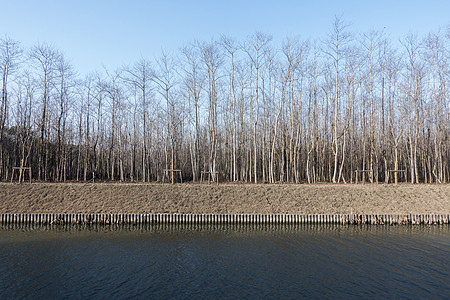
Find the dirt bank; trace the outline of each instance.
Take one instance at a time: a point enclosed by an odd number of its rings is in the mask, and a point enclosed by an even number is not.
[[[37,184],[0,184],[0,213],[199,213],[288,214],[348,214],[352,213],[367,214],[423,214],[427,213],[446,214],[450,213],[450,185],[282,185],[202,185],[186,184],[180,185],[136,184]]]

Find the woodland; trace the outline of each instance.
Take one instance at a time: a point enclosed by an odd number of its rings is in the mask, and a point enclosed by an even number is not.
[[[30,167],[33,180],[53,182],[86,182],[90,181],[141,182],[181,181],[197,182],[206,175],[213,181],[259,183],[343,183],[370,182],[447,183],[450,178],[450,27],[422,36],[408,34],[398,40],[391,38],[384,30],[359,33],[336,17],[327,35],[319,39],[286,38],[278,46],[268,34],[257,32],[241,42],[226,36],[210,41],[191,41],[174,53],[162,52],[158,58],[142,58],[134,63],[115,70],[104,69],[81,76],[67,58],[54,46],[42,42],[25,50],[19,42],[5,36],[0,41],[1,102],[0,111],[0,181],[9,181],[28,176],[27,172],[16,172],[13,179],[13,168]]]

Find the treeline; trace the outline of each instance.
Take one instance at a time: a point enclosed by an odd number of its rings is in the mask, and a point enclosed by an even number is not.
[[[6,37],[0,40],[0,57],[2,80],[0,120],[0,180],[10,180],[13,167],[31,167],[33,179],[48,181],[88,181],[92,179],[147,182],[160,181],[173,175],[166,170],[180,169],[184,180],[196,181],[209,174],[216,180],[262,183],[287,182],[300,183],[369,181],[386,182],[397,175],[399,180],[414,183],[445,183],[450,179],[450,91],[449,52],[450,31],[433,33],[421,38],[411,34],[398,41],[393,41],[383,32],[372,31],[364,34],[350,33],[349,29],[340,19],[336,19],[327,38],[314,41],[288,39],[276,46],[269,35],[258,32],[241,42],[225,37],[209,42],[191,42],[172,55],[165,53],[153,60],[141,59],[134,64],[114,71],[106,70],[81,77],[60,51],[46,44],[39,44],[29,49],[22,49],[19,42]]]

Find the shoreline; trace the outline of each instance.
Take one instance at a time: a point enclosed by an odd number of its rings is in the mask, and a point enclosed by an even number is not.
[[[240,214],[0,214],[0,225],[102,225],[106,226],[111,225],[156,225],[160,224],[167,225],[182,225],[186,224],[197,225],[258,225],[262,224],[273,225],[289,225],[311,224],[372,225],[438,225],[449,224],[450,214],[435,214],[383,215],[322,215],[292,215],[288,214],[264,215]]]

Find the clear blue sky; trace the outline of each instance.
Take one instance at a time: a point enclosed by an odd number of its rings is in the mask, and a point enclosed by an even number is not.
[[[104,66],[111,69],[136,61],[140,56],[152,59],[160,54],[162,49],[172,54],[185,43],[196,39],[207,41],[225,34],[241,41],[258,30],[272,35],[275,43],[279,43],[283,38],[297,36],[319,40],[324,39],[330,29],[335,15],[342,15],[343,20],[351,24],[350,29],[355,32],[362,33],[371,29],[386,30],[394,41],[410,32],[422,35],[450,25],[450,0],[417,0],[327,1],[314,0],[308,1],[278,0],[274,1],[258,1],[232,0],[222,1],[208,0],[146,1],[46,0],[0,0],[1,15],[0,22],[0,36],[7,36],[19,41],[27,48],[38,42],[45,42],[62,51],[81,74],[96,70],[101,70]]]

